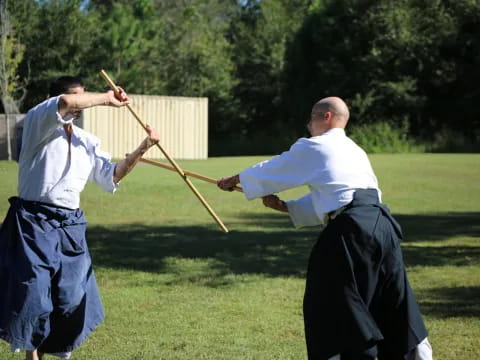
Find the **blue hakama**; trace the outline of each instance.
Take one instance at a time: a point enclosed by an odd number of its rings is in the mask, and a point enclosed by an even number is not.
[[[16,348],[27,350],[37,349],[45,353],[68,352],[79,346],[86,338],[104,319],[104,313],[98,291],[85,236],[87,222],[81,209],[71,210],[41,203],[22,200],[16,196],[9,199],[11,205],[6,218],[0,230],[0,337]]]

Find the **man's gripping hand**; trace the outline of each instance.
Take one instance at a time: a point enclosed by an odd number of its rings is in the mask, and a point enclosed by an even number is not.
[[[153,128],[148,125],[146,125],[146,129],[148,134],[148,136],[146,139],[146,144],[147,148],[149,148],[154,145],[158,143],[160,139],[160,135],[158,131],[154,128]]]
[[[119,92],[117,93],[116,93],[112,90],[107,91],[107,100],[105,104],[106,105],[116,107],[121,107],[126,105],[129,103],[129,99],[127,95],[124,90],[120,87],[118,87]]]
[[[235,186],[239,184],[240,183],[240,179],[238,174],[236,175],[220,179],[217,183],[217,186],[221,189],[225,191],[233,191]]]
[[[263,197],[262,198],[262,199],[264,206],[282,212],[288,212],[288,208],[285,202],[281,200],[278,196],[274,195],[268,195]]]

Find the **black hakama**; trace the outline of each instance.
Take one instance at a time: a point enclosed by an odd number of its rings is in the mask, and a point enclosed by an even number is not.
[[[411,358],[417,345],[428,335],[407,277],[402,257],[400,245],[402,234],[400,227],[391,215],[387,207],[379,203],[376,190],[357,190],[352,201],[342,213],[329,223],[314,246],[309,260],[304,301],[304,310],[305,332],[309,360],[324,360],[341,353],[343,359],[374,359],[377,355],[379,360],[403,360]]]

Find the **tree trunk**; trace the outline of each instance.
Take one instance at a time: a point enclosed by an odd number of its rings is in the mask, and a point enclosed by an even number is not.
[[[0,96],[5,114],[19,114],[19,109],[17,103],[12,97],[9,87],[12,81],[11,76],[14,76],[16,68],[13,72],[9,68],[7,56],[11,55],[7,53],[7,39],[12,30],[7,9],[8,0],[0,0]]]
[[[18,107],[16,103],[12,98],[7,95],[3,95],[1,98],[2,104],[4,109],[4,113],[7,114],[19,114],[20,112]]]

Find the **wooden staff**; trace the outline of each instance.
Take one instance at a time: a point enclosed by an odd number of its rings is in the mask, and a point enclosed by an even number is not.
[[[175,170],[182,178],[203,205],[214,219],[223,231],[227,233],[228,230],[219,217],[215,213],[208,203],[198,191],[187,177],[183,170],[176,163],[168,154],[158,142],[157,146],[173,167]],[[105,71],[101,69],[100,73],[101,75],[117,95],[120,93],[119,88],[115,84],[109,77]],[[140,118],[129,104],[127,104],[126,107],[132,114],[145,131],[147,131],[147,126]]]
[[[213,184],[217,184],[217,180],[200,174],[183,169],[184,174]],[[165,163],[160,162],[143,158],[140,158],[139,161],[145,163],[149,164],[169,170],[174,171],[176,171],[174,167]],[[243,192],[242,188],[237,186],[236,185],[233,189],[233,190],[241,192]]]

